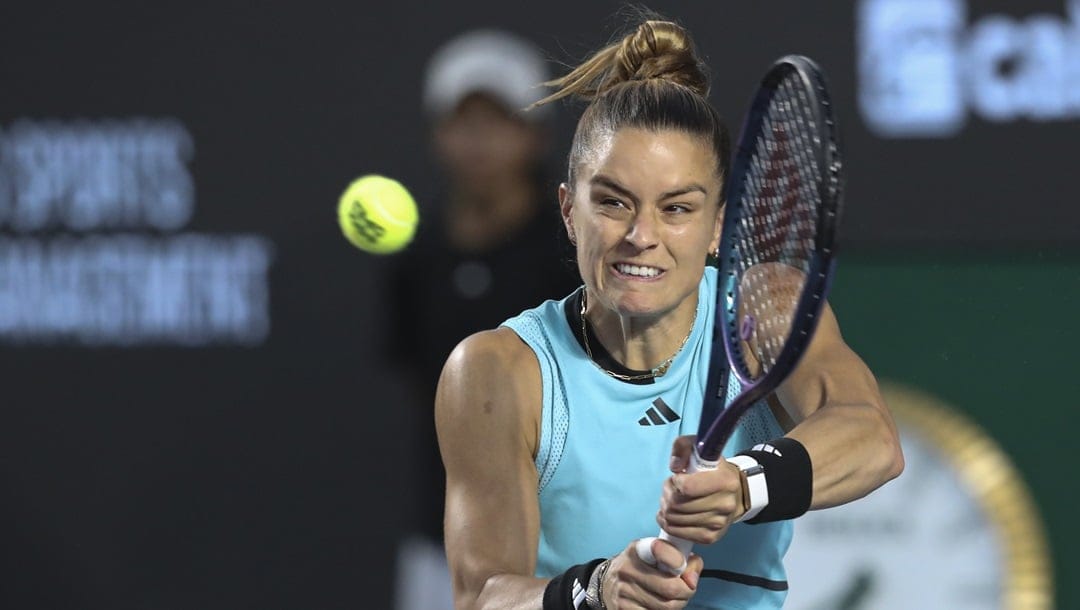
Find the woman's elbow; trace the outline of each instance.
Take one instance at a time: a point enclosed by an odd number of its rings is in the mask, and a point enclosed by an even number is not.
[[[905,467],[905,460],[897,429],[887,414],[882,413],[882,433],[883,439],[881,451],[883,465],[882,470],[882,484],[898,477],[903,471]]]

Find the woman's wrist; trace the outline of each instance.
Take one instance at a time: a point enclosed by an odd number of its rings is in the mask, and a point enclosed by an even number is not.
[[[764,523],[797,518],[808,510],[812,501],[813,483],[813,469],[809,454],[801,443],[789,437],[783,437],[753,446],[750,450],[741,452],[730,461],[740,460],[739,468],[747,475],[747,487],[751,508],[740,520],[752,524]],[[760,474],[752,475],[748,470],[757,471],[760,466]],[[755,462],[759,467],[754,467],[750,462]]]
[[[543,597],[543,610],[580,610],[586,599],[586,590],[597,567],[606,563],[606,558],[599,558],[586,563],[573,566],[564,572],[551,579],[545,589]]]

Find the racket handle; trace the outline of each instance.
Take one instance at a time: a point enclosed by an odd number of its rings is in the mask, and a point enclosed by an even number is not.
[[[674,536],[662,530],[658,537],[646,537],[637,541],[635,549],[640,559],[649,565],[657,566],[658,562],[652,551],[652,544],[658,538],[675,546],[683,555],[683,564],[676,569],[664,568],[673,575],[680,576],[685,569],[693,547],[694,542]],[[703,471],[714,470],[718,467],[719,460],[711,461],[705,460],[699,456],[695,446],[686,473],[694,473]]]

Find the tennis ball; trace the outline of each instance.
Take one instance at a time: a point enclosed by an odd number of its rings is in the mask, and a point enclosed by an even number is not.
[[[414,236],[418,220],[418,211],[414,199],[405,187],[397,181],[380,175],[365,175],[353,181],[340,197],[338,208],[338,218],[340,227],[345,237],[358,248],[374,254],[390,254],[399,251],[408,245]]]

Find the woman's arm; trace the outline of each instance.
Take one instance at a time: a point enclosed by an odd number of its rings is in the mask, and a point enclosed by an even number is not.
[[[770,494],[792,492],[798,500],[785,502],[782,498],[770,497],[770,505],[784,506],[783,515],[794,506],[813,509],[828,508],[860,498],[900,474],[903,468],[903,458],[895,425],[870,370],[842,339],[836,319],[830,308],[826,305],[811,343],[795,369],[769,400],[774,413],[787,431],[787,436],[802,445],[809,457],[813,480],[804,482],[812,495],[808,499],[782,485],[778,489],[769,484]],[[673,475],[663,487],[657,522],[668,532],[697,543],[710,544],[721,538],[731,524],[742,519],[748,491],[740,486],[738,470],[732,463],[722,461],[716,470],[690,474],[683,473],[692,451],[692,436],[678,439],[673,449]],[[750,362],[751,370],[760,370],[757,360]],[[768,481],[770,473],[767,466],[764,474]]]
[[[447,475],[447,490],[445,523],[446,545],[457,608],[539,609],[546,581],[529,576],[535,571],[539,526],[539,509],[537,497],[537,475],[533,460],[538,443],[541,393],[540,369],[534,354],[507,328],[476,334],[462,342],[449,357],[441,376],[436,399],[435,412],[439,442]]]
[[[796,425],[786,435],[801,443],[809,453],[813,467],[813,487],[811,509],[820,509],[845,503],[864,496],[902,472],[904,463],[896,427],[869,368],[842,339],[835,315],[827,305],[806,354],[787,380],[776,390],[776,397]]]
[[[449,358],[441,377],[436,400],[436,425],[447,474],[446,545],[457,609],[541,609],[549,579],[534,578],[540,521],[534,458],[538,444],[542,394],[539,365],[533,352],[510,330],[500,329],[475,335],[462,342]],[[648,566],[638,558],[631,540],[625,549],[609,561],[603,580],[603,595],[609,607],[682,608],[695,591],[702,565],[700,557],[692,557],[680,577],[671,572],[685,561],[674,548],[657,548],[655,553],[661,567]],[[571,607],[571,600],[556,596],[555,607]],[[578,581],[585,588],[590,577],[582,573]]]

